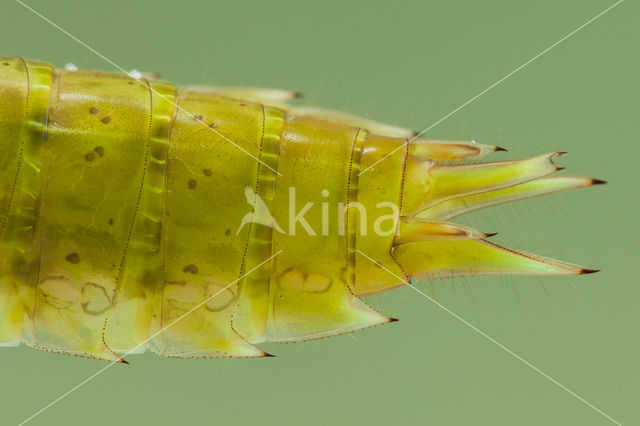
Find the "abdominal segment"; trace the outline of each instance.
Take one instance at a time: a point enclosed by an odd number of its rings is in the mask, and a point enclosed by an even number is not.
[[[268,355],[256,346],[262,341],[293,342],[330,336],[395,321],[362,302],[360,296],[390,289],[420,278],[497,273],[576,274],[591,270],[501,247],[486,240],[491,235],[448,221],[454,217],[492,205],[601,182],[591,179],[555,175],[557,152],[519,161],[469,163],[501,149],[476,143],[419,139],[411,140],[412,131],[318,108],[289,106],[292,92],[262,89],[178,88],[168,82],[113,74],[57,69],[48,63],[0,57],[0,341],[2,345],[26,344],[44,350],[124,363],[124,356],[149,350],[170,357],[263,357]]]

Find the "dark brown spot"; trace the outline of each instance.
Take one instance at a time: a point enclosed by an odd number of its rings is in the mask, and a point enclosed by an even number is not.
[[[104,148],[102,146],[98,146],[94,148],[94,150],[101,158],[104,157]]]
[[[85,159],[87,162],[91,162],[94,161],[95,157],[95,154],[93,153],[88,153],[85,155]]]
[[[230,236],[231,234],[231,229],[227,229],[225,232],[225,234],[226,236]]]
[[[204,117],[201,115],[196,115],[195,114],[194,119],[199,121],[203,120]]]
[[[3,64],[4,66],[8,66],[11,64],[8,62],[4,62]]]
[[[78,253],[77,252],[73,252],[73,253],[68,254],[65,258],[66,261],[72,264],[77,264],[80,262],[80,258]]]
[[[132,81],[129,81],[128,83],[129,85],[133,85],[136,84]]]
[[[104,124],[107,124],[111,122],[111,117],[109,116],[107,116],[105,117],[101,120]]]
[[[92,109],[91,107],[89,111],[90,113],[90,114],[94,115],[98,113],[98,108],[96,107],[92,107]]]
[[[115,222],[113,218],[110,218],[108,222],[109,225],[112,226],[113,226]]]
[[[215,123],[211,123],[208,127],[211,129],[213,129],[217,127],[217,123],[213,122]]]
[[[203,172],[204,175],[208,177],[210,177],[212,175],[212,171],[209,169],[204,169]]]
[[[197,186],[197,181],[194,179],[190,179],[188,183],[188,188],[191,189],[195,189]]]
[[[185,273],[196,274],[198,273],[198,269],[196,265],[194,264],[189,264],[183,268],[183,272]]]

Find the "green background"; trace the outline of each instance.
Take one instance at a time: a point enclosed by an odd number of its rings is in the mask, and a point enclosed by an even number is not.
[[[495,241],[604,270],[594,275],[567,278],[505,277],[470,278],[418,283],[422,290],[624,424],[638,424],[639,342],[637,228],[639,144],[637,129],[639,107],[638,3],[628,0],[431,130],[428,137],[478,141],[507,147],[511,151],[491,158],[516,158],[558,150],[570,152],[558,162],[571,172],[609,180],[607,185],[496,208],[462,219],[486,232],[500,232]],[[28,0],[28,4],[124,68],[161,72],[164,78],[183,84],[238,85],[288,88],[305,93],[303,104],[317,104],[417,129],[428,126],[609,6],[613,1],[350,1],[287,2]],[[479,425],[601,425],[613,423],[407,287],[368,300],[385,313],[402,319],[399,323],[309,343],[261,346],[278,357],[258,360],[172,360],[150,354],[130,356],[131,366],[115,365],[33,420],[32,425],[311,424],[386,425],[390,424]],[[95,361],[66,357],[24,348],[0,348],[0,423],[14,425],[106,365]],[[62,67],[71,61],[81,68],[112,70],[111,66],[12,0],[3,0],[0,9],[0,54],[51,61]]]

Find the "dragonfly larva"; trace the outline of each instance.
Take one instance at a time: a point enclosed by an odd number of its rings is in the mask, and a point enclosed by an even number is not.
[[[591,270],[505,248],[487,241],[488,235],[448,220],[486,206],[599,183],[591,178],[555,176],[554,153],[523,160],[483,163],[473,161],[500,149],[479,143],[414,139],[411,131],[336,112],[286,104],[295,94],[285,91],[260,89],[180,88],[143,74],[123,75],[55,68],[50,64],[16,58],[0,58],[0,342],[5,345],[24,344],[51,351],[115,361],[124,353],[148,350],[173,357],[259,357],[267,355],[254,345],[263,341],[292,342],[344,333],[393,321],[361,301],[360,296],[397,287],[407,280],[483,274],[581,274]]]

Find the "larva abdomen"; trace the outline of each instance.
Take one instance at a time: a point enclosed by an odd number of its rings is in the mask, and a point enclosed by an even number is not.
[[[0,275],[0,343],[25,343],[41,349],[119,361],[120,354],[148,349],[167,356],[186,357],[201,356],[258,357],[267,355],[253,344],[263,341],[296,341],[342,333],[392,321],[363,303],[357,296],[396,287],[411,277],[488,273],[583,273],[582,268],[501,248],[484,240],[488,235],[442,220],[487,205],[595,183],[589,178],[546,178],[557,169],[551,160],[555,154],[514,162],[460,165],[455,162],[492,153],[496,147],[472,143],[404,139],[410,132],[365,120],[316,109],[299,110],[280,103],[289,95],[284,92],[199,89],[178,90],[168,83],[112,74],[62,70],[40,62],[1,58],[0,75],[3,101],[0,111]],[[366,253],[377,265],[357,253]]]

